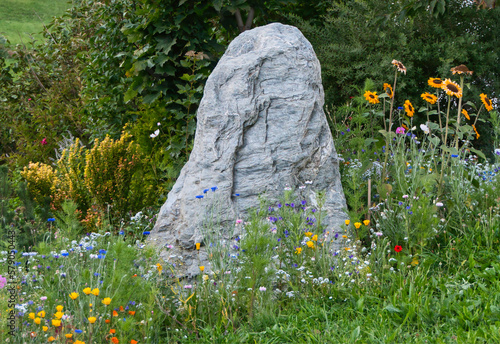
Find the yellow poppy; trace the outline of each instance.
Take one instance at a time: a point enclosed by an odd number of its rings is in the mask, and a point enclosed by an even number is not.
[[[41,321],[42,320],[38,317],[37,316],[34,320],[35,324],[40,325]]]
[[[89,317],[88,320],[90,324],[94,324],[97,319],[95,318],[97,317]]]
[[[63,306],[62,305],[58,305],[57,307],[56,305],[56,309],[58,312],[62,312],[63,308]]]
[[[79,295],[78,293],[74,292],[73,292],[69,294],[70,298],[73,300],[75,300]]]
[[[205,266],[199,266],[200,271],[203,272],[205,270]]]
[[[44,312],[46,311],[41,310],[43,311],[41,311],[38,313],[37,314],[38,316],[44,318],[46,313]]]
[[[359,229],[361,227],[361,223],[359,222],[355,222],[354,225],[356,229]]]
[[[103,299],[102,302],[103,304],[107,306],[108,305],[111,303],[111,298],[107,297]]]
[[[99,294],[99,290],[98,288],[94,288],[91,292],[93,295],[98,296]]]
[[[61,326],[61,320],[55,319],[53,319],[51,320],[52,326],[57,327]]]
[[[87,287],[88,288],[84,288],[83,291],[86,295],[89,295],[91,292],[91,288]]]
[[[363,223],[366,227],[367,226],[370,224],[370,220],[364,220]]]
[[[302,248],[301,247],[297,247],[295,251],[296,254],[301,254]]]

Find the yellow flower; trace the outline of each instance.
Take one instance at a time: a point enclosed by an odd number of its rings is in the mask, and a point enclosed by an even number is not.
[[[404,72],[405,75],[406,73],[406,68],[401,62],[394,59],[392,62],[393,65],[396,66],[397,70],[400,72]]]
[[[85,344],[85,342],[78,340],[77,340],[73,343],[76,344]]]
[[[483,94],[480,94],[481,101],[482,101],[487,111],[491,111],[493,109],[492,105],[492,101],[488,98],[486,94],[482,93]]]
[[[462,109],[461,113],[464,115],[467,120],[470,120],[470,117],[468,113],[465,109]]]
[[[309,241],[306,243],[309,248],[314,248],[314,244],[313,241]]]
[[[366,227],[367,226],[370,224],[370,220],[364,220],[363,223]]]
[[[156,266],[159,273],[160,275],[163,269],[162,265],[159,263],[157,263]]]
[[[58,305],[57,307],[56,305],[56,309],[58,312],[62,312],[63,308],[63,306],[62,305]]]
[[[428,82],[429,86],[436,88],[442,88],[443,84],[443,81],[439,78],[429,78]]]
[[[61,326],[61,320],[55,319],[53,319],[51,320],[52,326],[57,327]]]
[[[68,338],[72,338],[73,334],[69,333],[70,334],[65,334],[65,337]]]
[[[30,319],[35,319],[35,313],[29,313],[29,315],[28,315]]]
[[[309,232],[309,231],[305,233],[305,236],[310,237],[312,236],[312,232]]]
[[[196,250],[199,250],[200,249],[201,243],[196,243],[195,246],[196,246]]]
[[[377,96],[376,92],[366,91],[365,90],[364,96],[367,101],[371,104],[378,104],[379,102],[378,96]]]
[[[91,292],[91,288],[87,287],[88,288],[83,289],[83,292],[87,295],[89,295]]]
[[[445,79],[443,86],[442,84],[442,89],[450,96],[454,96],[458,98],[461,98],[462,96],[462,90],[458,84],[454,82],[449,79]]]
[[[100,295],[99,294],[99,290],[100,289],[96,288],[92,290],[91,293],[96,296]]]
[[[412,266],[415,266],[419,264],[419,262],[416,257],[414,257],[411,263]]]
[[[89,317],[88,320],[90,324],[94,324],[97,319],[95,318],[97,317]]]
[[[413,106],[409,100],[406,100],[404,104],[405,111],[408,117],[413,117],[415,110]]]
[[[345,220],[345,224],[347,227],[350,223],[350,220]]]
[[[200,271],[203,272],[205,268],[205,266],[199,266]]]
[[[317,234],[316,236],[315,234],[311,239],[312,241],[316,241],[317,243],[318,238]]]
[[[342,238],[346,239],[349,237],[346,235],[342,235]]]
[[[35,324],[40,325],[41,321],[42,320],[38,317],[37,316],[34,320]]]
[[[361,223],[359,222],[355,222],[357,223],[354,223],[355,228],[358,229],[361,227]]]
[[[73,300],[75,300],[79,295],[78,293],[74,292],[73,292],[69,294],[70,298]]]
[[[209,276],[205,274],[203,276],[203,280],[206,281],[209,279]]]
[[[58,319],[61,319],[64,314],[63,312],[57,312],[53,315]]]
[[[296,254],[301,254],[302,248],[301,247],[297,247],[295,251]]]
[[[48,327],[47,326],[43,326],[42,329],[45,333],[48,329]]]
[[[476,135],[476,139],[477,139],[481,136],[480,135],[477,130],[475,126],[476,125],[472,125],[474,132],[475,130]]]
[[[389,97],[389,98],[393,98],[393,93],[392,86],[390,84],[386,83],[385,82],[383,86],[384,90]]]
[[[431,104],[435,104],[437,101],[437,96],[434,95],[429,93],[430,92],[426,92],[421,95],[422,99],[423,99],[427,102]]]
[[[41,311],[38,313],[37,314],[38,316],[44,318],[46,313],[44,312],[46,311],[41,310],[43,311]]]
[[[107,306],[108,305],[111,303],[111,298],[107,297],[103,299],[102,302],[103,304]]]
[[[349,251],[351,249],[348,247],[343,248],[346,250],[344,251]]]
[[[52,336],[50,336],[47,340],[50,342],[55,340],[56,339]]]

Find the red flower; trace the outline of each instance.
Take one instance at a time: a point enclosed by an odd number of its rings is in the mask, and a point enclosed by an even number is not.
[[[397,244],[394,248],[395,252],[399,252],[398,253],[402,251],[402,246],[398,245]]]
[[[41,144],[43,145],[47,145],[48,143],[46,138],[44,138],[41,140]]]

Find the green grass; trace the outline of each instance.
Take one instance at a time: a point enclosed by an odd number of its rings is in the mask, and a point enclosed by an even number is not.
[[[44,25],[50,22],[53,17],[62,15],[71,5],[71,1],[65,0],[0,0],[0,34],[6,37],[12,45],[21,44],[25,44],[30,41],[32,37],[38,40],[42,38],[41,34]]]

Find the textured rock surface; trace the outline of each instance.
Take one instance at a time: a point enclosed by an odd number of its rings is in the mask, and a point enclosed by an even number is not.
[[[320,65],[311,45],[297,28],[275,23],[242,33],[232,42],[207,81],[197,116],[197,127],[193,151],[161,210],[150,238],[160,246],[173,245],[163,258],[183,255],[184,272],[189,275],[199,273],[198,266],[206,263],[202,226],[206,226],[211,212],[219,221],[232,221],[244,215],[246,210],[258,205],[258,195],[265,192],[268,199],[277,199],[282,196],[285,184],[296,189],[307,181],[313,182],[309,189],[326,191],[326,202],[324,208],[327,215],[324,221],[331,228],[339,230],[346,216],[342,210],[346,206],[340,179],[337,156],[323,109],[324,95],[321,80]],[[196,252],[195,247],[196,242],[202,242],[202,249]],[[214,193],[211,189],[205,195],[203,189],[218,188]],[[315,202],[314,194],[310,191],[310,202]],[[216,211],[211,205],[217,200]],[[197,195],[204,195],[202,200]]]

